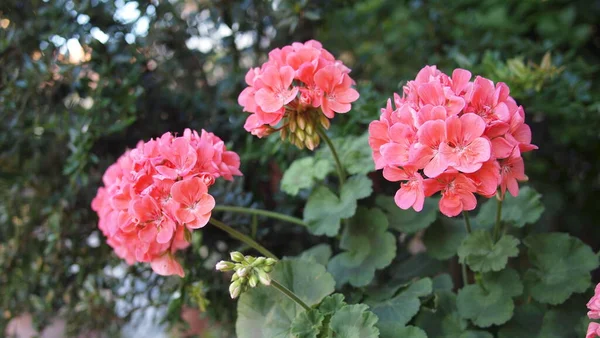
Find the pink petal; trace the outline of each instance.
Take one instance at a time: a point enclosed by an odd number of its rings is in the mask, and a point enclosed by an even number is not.
[[[394,199],[397,206],[402,209],[406,210],[413,206],[417,199],[417,192],[414,190],[406,186],[404,186],[396,192]]]
[[[444,121],[438,120],[434,120],[425,122],[420,128],[417,134],[419,142],[424,145],[431,147],[438,147],[440,143],[444,142],[446,138],[446,125]]]
[[[346,89],[336,90],[336,100],[340,102],[349,103],[356,101],[359,97],[359,94],[355,89],[351,88],[344,88]]]
[[[177,275],[181,277],[185,276],[182,266],[177,262],[171,254],[167,253],[158,258],[152,260],[151,265],[153,271],[158,274],[164,276]]]
[[[408,180],[409,178],[405,170],[396,167],[390,166],[385,166],[383,169],[383,175],[386,180],[393,182],[404,180]]]
[[[193,178],[182,180],[175,183],[172,185],[170,192],[174,200],[186,206],[190,206],[198,201],[207,193],[208,189],[204,183],[201,179],[197,177],[193,177]]]
[[[433,178],[436,177],[442,173],[448,168],[448,164],[446,160],[442,155],[438,153],[431,160],[425,167],[424,170],[425,175],[429,177],[429,178]]]
[[[443,105],[445,102],[445,96],[441,84],[432,82],[428,83],[424,83],[418,87],[418,92],[419,96],[425,104],[438,105]]]
[[[498,137],[491,140],[492,147],[492,157],[496,158],[501,159],[509,157],[512,152],[514,148],[514,145],[510,143],[503,137]]]
[[[484,120],[478,115],[472,113],[468,113],[461,116],[460,120],[462,124],[462,135],[463,135],[462,139],[468,143],[469,143],[476,138],[482,136],[486,128],[486,124]]]
[[[283,107],[285,103],[283,98],[277,96],[272,90],[266,88],[262,88],[255,93],[255,99],[257,104],[263,111],[268,112],[273,112],[277,111]]]

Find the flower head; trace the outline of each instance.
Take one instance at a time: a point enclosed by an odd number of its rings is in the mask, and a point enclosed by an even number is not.
[[[594,295],[587,304],[588,309],[590,310],[588,313],[588,317],[591,319],[600,319],[600,282],[597,286],[596,284]]]
[[[173,255],[178,250],[185,249],[189,244],[186,234],[207,224],[215,204],[214,198],[208,193],[208,189],[219,176],[231,181],[234,176],[242,175],[239,169],[240,162],[237,154],[226,149],[222,140],[213,134],[203,130],[200,134],[187,128],[181,137],[176,137],[169,132],[157,139],[146,142],[139,142],[135,149],[126,151],[116,162],[107,169],[103,177],[104,187],[100,187],[96,196],[92,202],[92,208],[99,216],[99,228],[107,238],[107,242],[115,251],[118,256],[126,260],[129,265],[138,262],[148,262],[156,273],[163,275],[184,275],[183,269]]]
[[[238,102],[249,115],[244,126],[245,130],[261,138],[280,130],[282,139],[286,139],[300,148],[306,147],[312,150],[321,142],[316,129],[320,127],[328,129],[330,120],[337,113],[347,113],[351,108],[351,103],[358,99],[359,94],[352,86],[354,82],[349,75],[350,69],[334,58],[318,41],[312,40],[303,43],[296,43],[270,51],[268,61],[260,67],[250,69],[246,75],[245,80],[248,86],[239,95]]]
[[[501,199],[507,189],[513,195],[518,194],[518,182],[526,180],[521,154],[538,148],[531,143],[531,131],[525,122],[525,115],[522,107],[518,106],[510,96],[508,86],[502,83],[495,84],[491,81],[479,76],[470,82],[471,72],[461,69],[454,70],[451,77],[438,70],[436,66],[426,66],[417,75],[415,79],[404,86],[402,96],[395,94],[393,100],[388,100],[386,107],[382,109],[379,120],[372,121],[369,127],[369,140],[376,169],[384,169],[384,177],[391,181],[400,181],[400,187],[395,199],[397,205],[403,209],[413,208],[417,211],[422,210],[422,198],[441,191],[440,211],[448,216],[455,216],[464,210],[473,210],[477,204],[475,193],[490,198],[500,189]]]

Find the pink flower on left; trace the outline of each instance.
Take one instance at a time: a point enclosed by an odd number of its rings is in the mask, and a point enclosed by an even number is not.
[[[177,137],[170,133],[166,133],[159,138],[138,143],[135,149],[127,150],[103,175],[104,186],[99,188],[96,196],[92,202],[92,208],[99,216],[99,228],[107,238],[107,243],[114,249],[116,254],[130,264],[137,262],[149,263],[155,273],[162,275],[175,275],[184,276],[183,268],[174,255],[176,251],[187,248],[190,244],[185,233],[206,226],[216,202],[207,190],[220,177],[230,181],[235,176],[241,176],[239,156],[234,152],[228,151],[220,138],[203,130],[199,133],[186,129],[181,137]]]

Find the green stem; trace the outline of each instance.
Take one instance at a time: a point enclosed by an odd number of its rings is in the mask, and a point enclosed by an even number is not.
[[[345,173],[342,165],[334,145],[333,144],[331,140],[327,135],[325,131],[320,127],[316,129],[319,135],[327,144],[331,151],[336,164],[336,168],[340,183],[340,186],[344,184],[345,182]]]
[[[465,227],[468,234],[470,234],[472,232],[470,220],[469,216],[467,211],[463,211],[463,215],[465,223]]]
[[[248,208],[244,207],[230,206],[216,205],[213,210],[218,211],[234,212],[241,213],[245,213],[255,215],[263,216],[267,217],[281,220],[287,222],[305,226],[309,226],[304,222],[298,218],[275,212],[265,210]]]
[[[468,235],[472,232],[470,221],[470,219],[467,211],[463,211],[463,215],[465,223],[465,227]],[[467,285],[468,283],[467,267],[465,262],[464,261],[461,265],[463,284],[463,285]]]
[[[267,257],[272,258],[277,260],[278,259],[275,255],[265,248],[259,244],[251,238],[236,230],[225,224],[224,223],[213,218],[209,219],[209,223],[226,232],[232,237],[244,243],[253,248],[259,252],[263,255]]]
[[[276,281],[275,280],[271,280],[271,284],[269,284],[277,289],[293,301],[295,302],[307,311],[309,311],[311,308],[290,290]]]
[[[465,286],[469,283],[468,282],[467,268],[465,263],[462,263],[461,266],[462,278],[463,282],[463,286]]]
[[[503,201],[502,199],[498,199],[496,219],[495,227],[494,228],[493,237],[495,242],[498,241],[499,236],[501,228],[501,221],[502,209]]]

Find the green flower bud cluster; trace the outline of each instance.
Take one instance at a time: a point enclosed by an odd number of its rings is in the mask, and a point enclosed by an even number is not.
[[[236,298],[249,287],[254,288],[260,283],[266,285],[270,285],[271,281],[269,274],[272,270],[276,260],[272,258],[245,256],[239,252],[232,252],[230,255],[232,261],[221,261],[216,264],[216,269],[223,272],[230,271],[235,271],[232,277],[229,289],[230,295],[232,299]]]
[[[300,149],[306,147],[311,150],[313,150],[320,144],[320,138],[317,132],[319,125],[326,129],[330,128],[330,121],[320,110],[310,109],[311,110],[302,111],[288,110],[285,122],[285,127],[281,129],[281,139],[284,140],[287,138],[289,142],[295,145]]]

